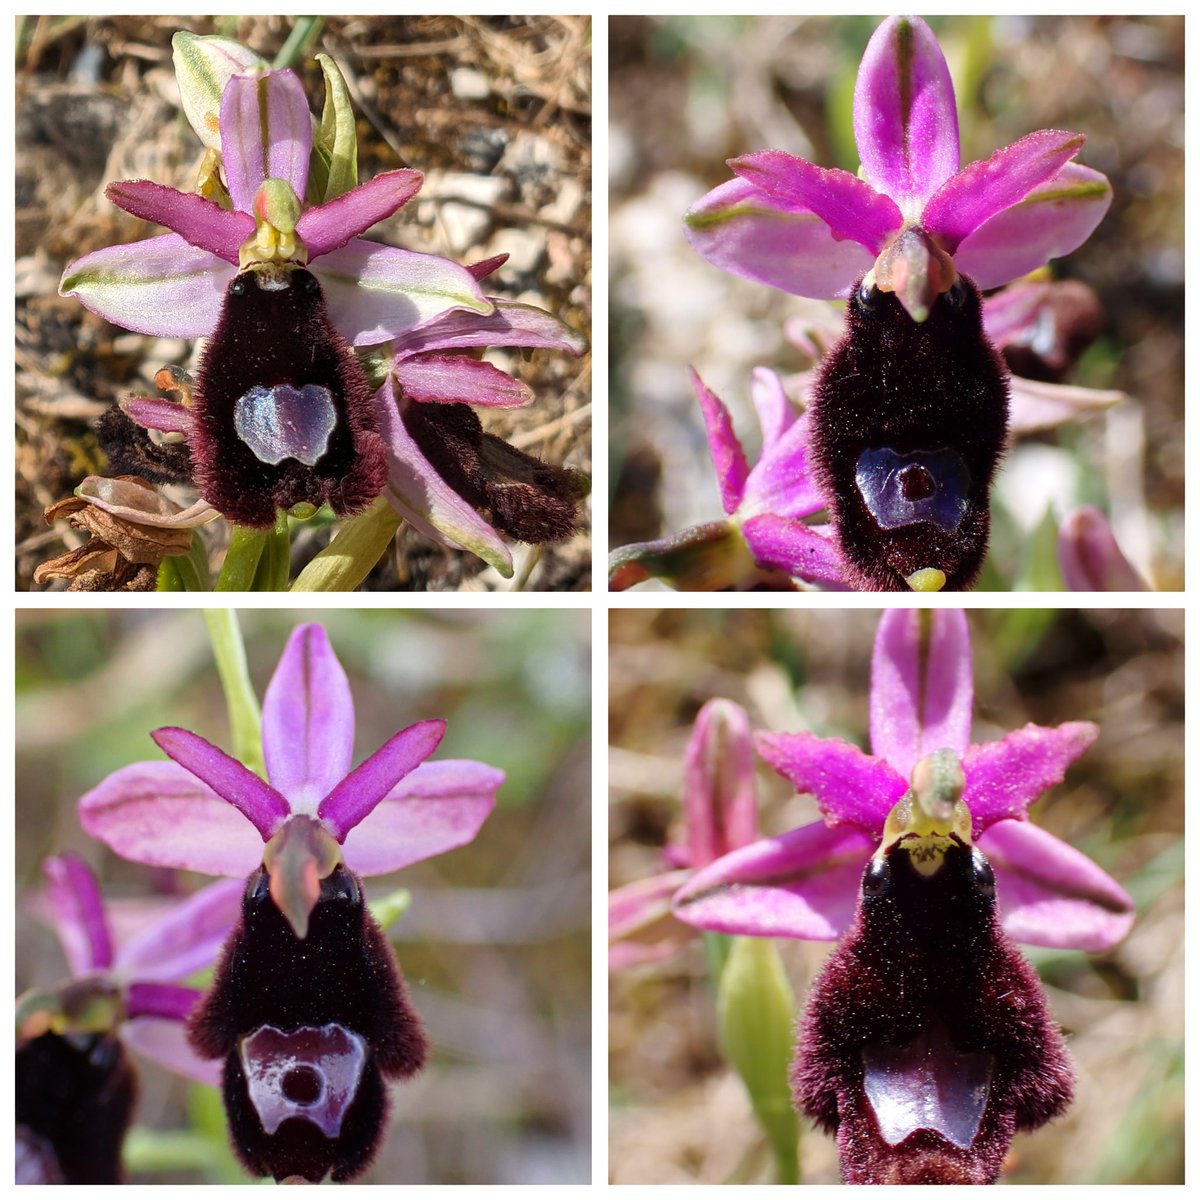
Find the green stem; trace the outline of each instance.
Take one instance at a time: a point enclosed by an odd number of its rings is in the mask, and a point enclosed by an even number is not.
[[[280,513],[275,528],[266,536],[252,585],[253,591],[287,591],[290,580],[290,530],[286,514]]]
[[[388,549],[403,520],[382,496],[364,513],[342,524],[329,546],[322,550],[299,574],[291,587],[292,591],[351,591],[360,585]]]
[[[232,609],[223,608],[204,612],[228,711],[234,756],[256,773],[265,775],[261,738],[261,713],[258,699],[249,675],[243,642],[236,614]]]
[[[303,56],[307,48],[319,35],[326,19],[322,16],[307,16],[298,18],[273,64],[273,69],[281,69],[293,66],[297,60]]]
[[[170,560],[176,567],[184,590],[189,591],[207,592],[211,590],[211,580],[209,571],[207,546],[201,536],[194,532],[188,554],[181,556],[177,556]]]
[[[259,564],[267,539],[273,531],[264,531],[234,525],[232,529],[229,547],[217,581],[216,590],[222,592],[252,590]]]

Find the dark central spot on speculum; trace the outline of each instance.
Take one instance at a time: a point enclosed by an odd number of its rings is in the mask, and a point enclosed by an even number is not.
[[[321,1096],[321,1078],[316,1069],[310,1066],[297,1066],[286,1072],[282,1080],[282,1091],[287,1100],[295,1104],[308,1105],[315,1103]]]
[[[918,465],[910,465],[901,469],[898,476],[901,492],[905,500],[915,502],[931,497],[937,490],[936,483],[932,475],[925,467]]]

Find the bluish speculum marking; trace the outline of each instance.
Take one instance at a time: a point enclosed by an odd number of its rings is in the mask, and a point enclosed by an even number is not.
[[[898,452],[888,447],[864,450],[856,464],[855,481],[865,504],[880,527],[888,530],[925,522],[951,533],[957,530],[967,509],[970,475],[960,454],[948,448],[931,451]]]
[[[260,461],[274,466],[291,457],[307,466],[313,466],[325,455],[337,418],[332,393],[320,385],[308,384],[296,389],[287,383],[270,387],[256,385],[236,400],[234,414],[235,431]]]
[[[239,1052],[250,1099],[267,1134],[273,1135],[285,1120],[298,1118],[316,1125],[328,1138],[338,1137],[345,1114],[356,1096],[368,1052],[364,1038],[340,1025],[333,1023],[318,1027],[304,1026],[287,1033],[268,1024],[240,1042]]]
[[[862,1049],[864,1089],[885,1141],[894,1146],[921,1128],[935,1131],[963,1150],[970,1146],[978,1132],[988,1100],[994,1057],[984,1052],[960,1054],[950,1042],[946,1029],[936,1017],[926,1022],[915,1039],[905,1046],[868,1045]]]

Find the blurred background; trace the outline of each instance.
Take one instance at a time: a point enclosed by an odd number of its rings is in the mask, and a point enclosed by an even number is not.
[[[1027,722],[1094,721],[1100,738],[1032,810],[1034,821],[1092,857],[1129,891],[1138,915],[1129,937],[1104,956],[1023,946],[1041,974],[1054,1015],[1066,1031],[1077,1074],[1076,1100],[1064,1117],[1013,1143],[1004,1178],[1008,1182],[1090,1184],[1183,1182],[1184,791],[1183,613],[1177,610],[1109,611],[969,611],[974,657],[974,742],[992,741]],[[662,847],[679,841],[682,760],[694,717],[705,700],[722,695],[748,708],[752,729],[811,732],[867,746],[870,657],[879,614],[871,612],[617,611],[610,616],[610,888],[662,872]],[[661,964],[610,973],[610,1177],[615,1183],[760,1183],[772,1180],[771,1159],[740,1080],[726,1068],[715,1043],[715,997],[703,944],[698,940]],[[762,836],[778,834],[820,818],[815,804],[760,762],[757,776]],[[829,953],[831,943],[776,940],[799,1004]],[[802,1122],[801,1170],[804,1183],[837,1183],[836,1143]]]
[[[591,1138],[590,679],[589,614],[557,611],[440,614],[376,611],[241,613],[250,670],[260,700],[293,626],[318,619],[350,677],[357,717],[356,763],[414,720],[442,716],[450,726],[436,756],[480,759],[507,772],[496,809],[472,844],[391,875],[366,880],[368,900],[407,887],[413,904],[387,932],[431,1042],[430,1064],[414,1081],[394,1088],[390,1130],[364,1182],[510,1183],[589,1182]],[[62,981],[66,966],[56,938],[29,915],[27,902],[44,856],[72,849],[95,867],[107,897],[130,898],[194,889],[208,878],[128,864],[82,833],[74,809],[79,796],[121,765],[160,756],[147,734],[165,723],[182,725],[228,749],[229,726],[203,619],[199,612],[22,613],[17,617],[16,992]],[[245,1182],[228,1149],[217,1093],[139,1060],[141,1098],[128,1151],[133,1182]],[[193,1135],[182,1146],[168,1134],[182,1129]]]
[[[764,148],[780,148],[826,167],[858,168],[850,117],[857,66],[878,19],[865,17],[678,17],[613,17],[610,23],[611,546],[649,540],[722,514],[698,406],[685,371],[690,363],[732,410],[736,427],[753,457],[760,442],[747,379],[752,366],[769,365],[787,376],[809,364],[784,335],[784,322],[828,307],[729,275],[702,259],[684,240],[682,214],[708,190],[731,177],[725,159]],[[1124,390],[1131,399],[1104,414],[1023,441],[1010,453],[993,492],[993,562],[980,587],[1058,587],[1056,572],[1046,518],[1087,502],[1107,511],[1127,556],[1160,590],[1182,589],[1183,530],[1184,41],[1182,17],[1042,17],[929,18],[951,68],[958,101],[963,163],[977,160],[1041,127],[1080,131],[1088,138],[1078,160],[1107,174],[1115,191],[1111,209],[1087,243],[1054,265],[1055,278],[1082,280],[1097,291],[1107,321],[1104,332],[1069,382]]]
[[[71,16],[18,18],[16,60],[17,587],[28,590],[35,565],[61,551],[65,526],[47,530],[41,511],[103,465],[92,425],[124,393],[153,394],[153,373],[166,364],[192,365],[198,343],[154,338],[116,328],[56,292],[64,265],[91,250],[160,232],[117,209],[103,195],[108,181],[137,178],[192,189],[203,149],[179,109],[170,41],[177,29],[238,39],[273,64],[295,69],[316,112],[324,94],[318,51],[334,57],[346,78],[355,111],[361,179],[406,165],[426,174],[422,191],[393,217],[372,227],[369,239],[470,263],[504,253],[510,258],[487,282],[488,294],[538,305],[589,338],[591,321],[591,26],[587,16],[443,16],[234,17]],[[489,349],[486,359],[531,386],[537,399],[526,408],[483,412],[484,427],[531,455],[590,474],[590,360],[552,352]],[[364,590],[497,590],[503,580],[471,554],[447,549],[405,528],[392,555],[368,578]],[[527,586],[547,590],[586,590],[590,585],[590,535],[543,549]],[[328,540],[328,530],[309,529],[296,543],[295,556],[304,563]]]

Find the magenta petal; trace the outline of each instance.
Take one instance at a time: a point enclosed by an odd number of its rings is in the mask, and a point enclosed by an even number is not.
[[[801,517],[811,515],[825,508],[827,502],[818,484],[808,456],[811,431],[809,417],[805,415],[796,420],[782,437],[764,449],[747,478],[740,510],[743,515],[762,513],[783,517]]]
[[[121,399],[120,408],[132,420],[144,428],[167,432],[190,434],[193,422],[192,412],[182,404],[163,398],[133,395]]]
[[[172,908],[167,915],[130,938],[118,951],[116,965],[124,975],[148,981],[164,981],[181,979],[212,964],[227,935],[239,918],[244,882],[240,879],[225,879],[204,888]]]
[[[797,421],[800,414],[784,390],[781,378],[776,371],[763,367],[755,367],[751,373],[751,397],[757,413],[762,434],[762,457],[766,456],[772,448]]]
[[[733,513],[740,504],[749,470],[744,450],[734,430],[729,412],[721,399],[708,389],[694,369],[689,368],[692,384],[703,413],[710,451],[716,473],[723,506],[726,513]]]
[[[138,242],[103,248],[70,263],[58,288],[62,296],[74,296],[90,310],[117,326],[154,336],[191,338],[211,335],[217,323],[227,288],[237,270],[218,256],[191,246],[179,234],[168,234]]]
[[[186,1021],[202,997],[200,989],[169,983],[149,982],[138,982],[130,985],[126,991],[126,1010],[129,1018],[146,1017],[156,1017],[182,1022]]]
[[[937,238],[949,253],[954,254],[963,240],[991,218],[1023,200],[1036,188],[1055,178],[1062,167],[1076,155],[1086,139],[1084,135],[1055,130],[1042,130],[1027,135],[1016,142],[997,151],[987,159],[970,163],[945,183],[929,201],[921,216],[921,227]]]
[[[672,912],[671,901],[674,894],[692,873],[687,870],[680,870],[625,885],[609,893],[609,970],[618,970],[663,961],[696,937],[695,928],[679,921]]]
[[[245,212],[231,212],[197,194],[180,192],[173,188],[147,181],[128,181],[109,184],[105,194],[112,203],[139,218],[165,226],[178,234],[191,245],[215,255],[233,265],[239,264],[239,248],[255,231],[255,220]]]
[[[106,918],[103,900],[96,878],[84,860],[70,852],[46,859],[42,865],[47,897],[52,911],[54,927],[64,951],[72,975],[81,976],[96,971],[106,971],[113,963],[113,942]]]
[[[470,760],[443,760],[421,764],[389,792],[373,811],[347,834],[343,847],[344,859],[353,870],[364,875],[383,874],[470,843],[495,805],[495,794],[504,781],[504,772]]]
[[[292,812],[315,814],[322,799],[349,773],[353,759],[355,724],[354,707],[348,680],[329,643],[325,630],[320,625],[310,624],[295,628],[267,689],[262,713],[263,749],[268,778],[275,789],[287,798]]]
[[[994,869],[997,882],[997,895],[1005,930],[1016,940],[1031,944],[1096,953],[1107,951],[1124,937],[1134,921],[1133,902],[1116,881],[1082,853],[1028,821],[1003,820],[991,825],[978,842]]]
[[[1009,440],[1014,441],[1030,433],[1039,432],[1088,417],[1128,399],[1127,393],[1116,390],[1105,390],[1035,381],[1014,375],[1009,377]]]
[[[143,1017],[123,1023],[120,1032],[121,1040],[140,1055],[181,1076],[216,1087],[220,1086],[224,1063],[223,1059],[203,1060],[191,1048],[187,1040],[186,1026],[181,1021],[150,1017]]]
[[[150,865],[190,869],[212,874],[245,877],[261,863],[263,839],[251,823],[235,808],[181,766],[171,762],[144,762],[118,769],[80,799],[78,809],[83,830],[129,860]]]
[[[1074,510],[1065,517],[1060,528],[1057,545],[1060,568],[1068,589],[1074,591],[1147,591],[1148,586],[1122,553],[1111,526],[1102,511],[1093,506],[1084,506]]]
[[[398,361],[426,351],[478,348],[490,346],[544,348],[579,356],[587,346],[584,339],[568,326],[541,308],[490,297],[495,307],[489,315],[466,311],[451,312],[414,328],[400,332],[393,343]]]
[[[854,126],[856,142],[867,182],[899,202],[929,197],[958,170],[960,153],[955,94],[946,61],[929,26],[921,18],[892,16],[881,24],[870,40],[860,64],[854,96]]]
[[[825,169],[782,151],[766,150],[730,160],[729,165],[739,175],[771,197],[805,207],[824,221],[835,239],[848,239],[865,247],[874,255],[878,255],[889,238],[903,223],[903,216],[894,201],[854,175],[839,169]]]
[[[441,741],[447,727],[444,720],[427,720],[412,725],[394,735],[379,749],[336,785],[320,803],[317,813],[339,842],[377,806],[399,782],[429,756]]]
[[[423,354],[417,357],[405,358],[396,364],[395,375],[403,395],[410,400],[423,403],[456,403],[492,407],[520,407],[532,402],[533,393],[527,386],[490,364],[464,355]]]
[[[839,551],[828,527],[814,527],[795,520],[763,513],[747,520],[742,524],[742,533],[757,564],[767,570],[780,571],[795,578],[837,590],[844,588],[843,566]]]
[[[694,874],[674,898],[675,915],[690,924],[723,933],[825,940],[837,938],[849,925],[854,914],[863,868],[875,845],[871,837],[854,828],[830,828],[819,821],[737,850]]]
[[[728,852],[753,841],[758,837],[754,760],[748,715],[742,707],[725,699],[708,700],[697,715],[685,755],[683,797],[690,861],[693,866],[706,865]]]
[[[794,734],[759,732],[754,739],[758,752],[776,771],[790,781],[798,792],[812,794],[831,824],[848,824],[870,832],[876,838],[882,833],[884,821],[889,811],[907,790],[907,781],[885,760],[871,756],[849,743],[802,732]]]
[[[281,794],[238,761],[195,733],[175,727],[164,727],[152,732],[151,737],[166,754],[207,785],[218,795],[230,803],[252,823],[265,843],[290,814],[288,802]]]
[[[742,179],[732,179],[705,195],[685,215],[685,233],[692,247],[707,260],[723,270],[790,293],[820,299],[845,298],[852,283],[871,266],[874,255],[855,240],[836,238],[824,220],[804,206],[774,197]]]
[[[284,179],[301,201],[305,197],[312,140],[312,118],[301,83],[290,69],[255,75],[234,75],[222,94],[220,114],[221,151],[227,186],[235,210],[251,214],[260,185],[268,178]]]
[[[342,195],[326,203],[304,211],[296,224],[296,231],[306,245],[311,260],[343,246],[401,208],[421,187],[423,178],[420,172],[408,169],[401,169],[386,172]]]
[[[1061,783],[1070,764],[1083,754],[1098,736],[1098,728],[1090,722],[1068,722],[1053,729],[1029,724],[1008,734],[999,741],[968,747],[962,761],[967,782],[962,798],[971,811],[975,835],[998,820],[1024,817],[1027,808],[1052,786]]]
[[[954,257],[960,270],[971,277],[981,289],[999,286],[1070,252],[1087,240],[1107,211],[1112,201],[1112,188],[1104,174],[1073,162],[1067,164],[1050,180],[1034,189],[1019,202],[997,213],[964,238]]]
[[[965,616],[961,610],[905,610],[886,611],[879,625],[873,654],[870,712],[871,747],[875,754],[887,760],[905,779],[910,779],[916,763],[937,749],[950,749],[961,755],[969,744],[973,693],[970,639]],[[922,622],[929,622],[928,640],[922,638]]]

